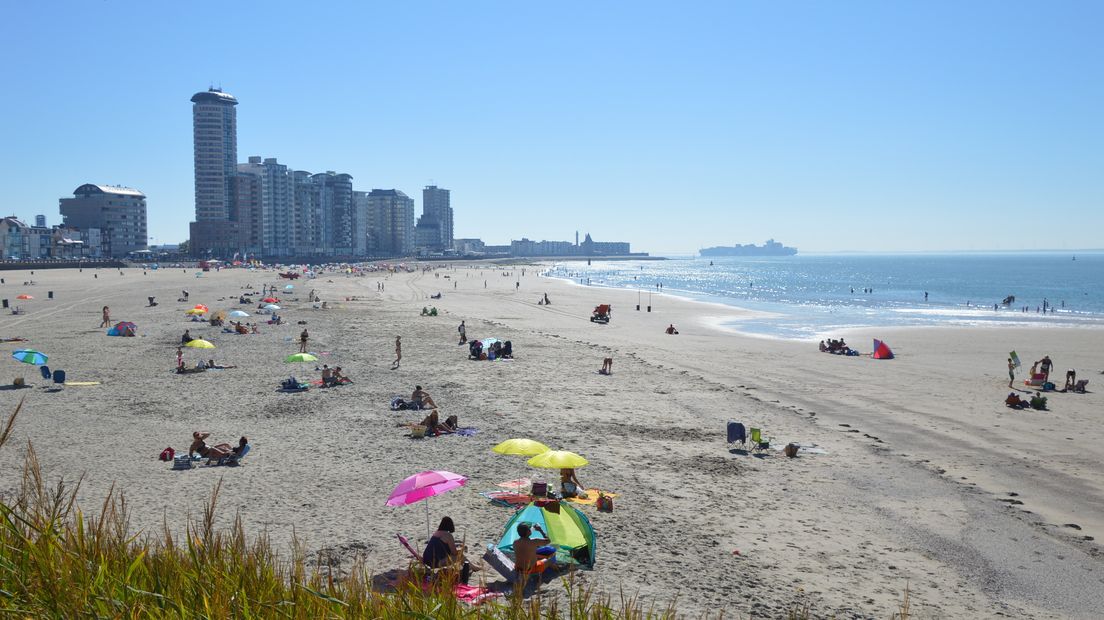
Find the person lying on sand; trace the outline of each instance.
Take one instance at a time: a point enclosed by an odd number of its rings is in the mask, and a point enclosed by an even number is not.
[[[449,416],[443,423],[440,422],[437,410],[433,410],[422,420],[418,423],[399,423],[395,425],[400,427],[405,426],[409,427],[418,426],[426,427],[426,434],[445,433],[452,433],[457,431],[459,427],[458,422],[458,416],[454,415]]]
[[[189,449],[189,454],[199,454],[201,457],[215,460],[227,456],[233,452],[233,447],[227,443],[223,443],[212,446],[208,446],[204,440],[210,436],[209,432],[194,431],[193,434],[193,441]]]
[[[237,366],[231,365],[225,365],[217,364],[212,360],[208,360],[206,367],[209,369],[230,369],[237,368]]]

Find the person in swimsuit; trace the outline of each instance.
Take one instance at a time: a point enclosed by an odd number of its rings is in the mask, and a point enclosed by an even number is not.
[[[551,542],[544,530],[539,524],[535,524],[531,527],[526,523],[519,523],[517,527],[518,538],[513,545],[515,556],[515,568],[518,574],[526,576],[544,572],[555,560],[547,556],[538,558],[537,549],[550,544]],[[535,539],[530,537],[532,529],[536,529],[543,537]]]
[[[395,352],[396,358],[393,363],[392,368],[397,368],[400,366],[402,354],[401,345],[401,336],[396,336],[395,345]]]
[[[1053,364],[1051,358],[1047,355],[1039,361],[1040,366],[1040,370],[1045,376],[1043,381],[1049,381],[1049,375]]]
[[[1015,365],[1012,359],[1008,357],[1007,361],[1009,380],[1009,387],[1012,388],[1013,386]]]
[[[300,345],[299,352],[303,353],[307,353],[307,344],[309,340],[309,336],[308,332],[306,328],[304,328],[300,335]]]
[[[561,493],[564,498],[575,497],[586,499],[587,495],[583,487],[578,479],[574,468],[563,468],[560,470],[561,482]]]
[[[442,518],[437,530],[430,538],[422,555],[423,563],[430,568],[439,568],[460,565],[460,582],[467,584],[473,568],[464,557],[464,545],[456,543],[454,536],[455,526],[451,518],[447,516]]]
[[[429,394],[419,385],[417,385],[411,396],[411,402],[415,403],[420,408],[424,408],[428,407],[433,409],[437,409],[437,406]]]
[[[214,446],[208,446],[205,441],[210,435],[209,432],[194,431],[193,434],[193,441],[189,450],[189,454],[198,454],[204,458],[217,460],[232,453],[233,447],[226,443],[222,443]]]
[[[111,323],[109,307],[105,305],[102,310],[102,321],[100,327],[110,327],[110,323]]]

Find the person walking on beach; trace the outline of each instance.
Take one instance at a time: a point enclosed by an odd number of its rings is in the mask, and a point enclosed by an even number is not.
[[[300,342],[299,353],[307,353],[307,345],[309,340],[309,336],[308,332],[306,328],[304,328],[300,335]]]
[[[396,369],[400,366],[402,353],[401,348],[401,336],[396,336],[395,345],[395,350],[396,358],[393,363],[392,369]]]
[[[459,337],[459,345],[465,344],[467,341],[465,323],[463,319],[458,327]]]
[[[1007,361],[1009,380],[1009,387],[1012,388],[1014,380],[1014,373],[1015,365],[1013,360],[1009,357]]]
[[[100,327],[110,327],[110,323],[111,323],[109,307],[105,305],[102,310],[102,321]]]

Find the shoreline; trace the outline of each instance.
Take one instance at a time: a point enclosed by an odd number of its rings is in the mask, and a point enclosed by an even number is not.
[[[793,605],[809,604],[814,616],[890,616],[908,583],[916,614],[931,617],[1092,617],[1101,606],[1093,574],[1102,568],[1098,540],[1104,535],[1103,432],[1097,426],[1101,394],[1053,394],[1050,413],[1004,409],[1004,355],[1014,347],[1026,363],[1048,353],[1059,367],[1077,366],[1097,389],[1094,364],[1104,343],[1100,330],[904,330],[885,336],[900,358],[889,362],[824,355],[807,343],[755,338],[712,328],[708,320],[740,316],[737,311],[666,296],[650,313],[619,310],[636,305],[632,290],[576,286],[531,272],[507,278],[502,266],[448,265],[435,271],[350,277],[332,273],[296,282],[283,307],[287,326],[262,326],[260,335],[234,336],[182,318],[193,303],[232,308],[244,285],[287,284],[273,272],[149,273],[36,273],[37,290],[55,290],[56,299],[29,301],[27,315],[0,315],[0,337],[26,336],[74,381],[100,381],[102,385],[46,392],[41,381],[13,394],[28,397],[13,446],[32,441],[48,479],[85,477],[78,500],[91,516],[112,486],[128,496],[135,528],[178,530],[221,478],[220,526],[240,515],[247,529],[285,546],[294,530],[310,553],[322,549],[343,571],[358,557],[379,570],[407,564],[394,533],[422,538],[425,507],[387,508],[383,503],[396,482],[416,471],[445,468],[471,477],[468,486],[430,500],[432,519],[448,514],[474,547],[496,539],[509,514],[477,495],[500,481],[543,474],[489,448],[509,437],[528,437],[585,455],[592,463],[578,472],[585,485],[618,492],[613,514],[585,509],[600,537],[596,569],[580,573],[583,581],[613,594],[623,585],[658,606],[677,596],[684,615],[718,610],[776,617]],[[220,441],[247,434],[255,447],[241,468],[174,472],[155,457],[168,444],[180,449],[197,427]],[[447,414],[479,430],[474,436],[412,440],[396,424],[414,417],[387,409],[391,396],[408,392],[423,384]],[[314,378],[313,369],[282,363],[292,350],[303,319],[322,362],[343,366],[354,385],[291,395],[274,391],[289,372]],[[794,441],[819,445],[827,453],[787,459],[772,449],[757,455],[734,452],[723,436],[729,418],[764,430],[775,446]],[[239,368],[186,376],[171,374],[176,343],[186,327],[216,343],[208,357]],[[514,342],[514,361],[469,362],[455,330],[464,318],[470,338],[496,337]],[[138,338],[108,338],[97,328],[101,305],[111,305],[113,319],[138,322]],[[0,493],[20,482],[13,475],[22,449],[0,454]],[[598,326],[587,319],[597,302],[615,305],[612,323]],[[322,311],[295,299],[313,288],[332,307]],[[390,371],[395,334],[403,335],[403,366]],[[596,374],[604,356],[615,359],[612,376]],[[97,446],[115,447],[95,460],[84,458]],[[182,287],[192,291],[189,304],[173,302]],[[439,317],[420,317],[421,307],[437,306]],[[678,337],[662,334],[669,322],[680,328]],[[10,360],[4,368],[34,376]],[[535,304],[546,291],[554,305]],[[162,303],[145,307],[151,293]]]

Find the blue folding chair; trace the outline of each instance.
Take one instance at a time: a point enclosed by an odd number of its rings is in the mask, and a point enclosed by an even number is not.
[[[56,384],[65,384],[66,374],[64,370],[57,370],[52,373],[53,381]]]
[[[745,447],[747,439],[746,430],[745,426],[741,423],[730,420],[727,425],[727,439],[728,443],[739,443]]]
[[[40,367],[40,371],[43,379],[47,380],[51,379],[51,372],[48,366],[44,365]]]

